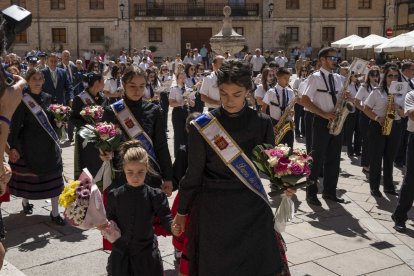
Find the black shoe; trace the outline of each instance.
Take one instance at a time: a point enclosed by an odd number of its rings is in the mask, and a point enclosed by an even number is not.
[[[59,215],[55,217],[51,214],[53,213],[50,213],[50,217],[52,221],[53,222],[57,225],[62,226],[64,226],[66,223],[64,219]]]
[[[401,233],[405,233],[406,231],[406,229],[405,222],[396,221],[395,216],[393,215],[391,216],[392,220],[396,223],[395,224],[393,227],[397,232]]]
[[[394,190],[384,190],[384,193],[386,193],[390,195],[395,195],[396,196],[399,194]]]
[[[316,196],[314,197],[312,197],[306,198],[307,203],[311,205],[318,206],[322,206],[322,204]]]
[[[379,198],[382,198],[383,197],[382,193],[378,190],[371,190],[371,192],[370,192],[372,196]]]
[[[33,204],[30,204],[30,203],[26,205],[22,203],[23,211],[26,214],[33,214]]]
[[[326,200],[330,200],[338,203],[345,203],[345,200],[341,198],[339,198],[335,195],[336,196],[326,195],[322,195],[322,198]]]

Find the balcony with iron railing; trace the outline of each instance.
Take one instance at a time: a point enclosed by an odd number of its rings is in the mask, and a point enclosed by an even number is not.
[[[150,4],[135,4],[134,10],[136,18],[137,17],[191,17],[195,16],[200,17],[213,17],[217,16],[222,17],[223,15],[223,9],[226,4],[222,3],[209,3],[199,5],[197,4],[172,3],[164,4]],[[251,16],[256,17],[260,15],[258,3],[248,3],[250,4],[236,5],[230,5],[232,11],[231,16],[236,17],[241,17],[239,16],[247,17]]]

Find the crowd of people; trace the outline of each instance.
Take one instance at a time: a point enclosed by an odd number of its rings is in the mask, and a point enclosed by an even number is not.
[[[204,44],[201,49],[190,49],[185,57],[167,58],[157,67],[150,51],[145,48],[128,56],[124,50],[116,60],[86,52],[84,58],[72,61],[70,51],[64,50],[59,54],[30,51],[23,62],[14,54],[9,54],[3,59],[0,85],[1,98],[0,121],[1,131],[0,148],[2,156],[7,155],[9,160],[1,168],[1,202],[9,201],[9,194],[22,198],[22,209],[25,214],[36,212],[29,200],[51,198],[51,221],[62,227],[66,220],[59,214],[58,197],[64,186],[61,147],[75,141],[74,179],[78,178],[84,167],[96,176],[104,161],[112,160],[117,167],[113,181],[104,191],[108,220],[116,221],[122,236],[112,244],[104,241],[104,249],[112,249],[107,268],[109,275],[162,275],[162,264],[153,224],[160,224],[168,235],[172,233],[181,275],[290,275],[281,234],[274,229],[273,215],[270,206],[233,172],[202,131],[204,122],[200,118],[202,113],[208,111],[210,123],[216,123],[233,139],[233,143],[250,159],[255,145],[282,143],[293,148],[295,141],[305,140],[307,152],[314,158],[306,190],[306,203],[316,206],[322,205],[318,197],[318,180],[323,177],[322,199],[344,203],[337,193],[342,145],[346,147],[349,158],[360,158],[362,170],[367,176],[372,196],[381,198],[380,186],[382,170],[384,192],[392,196],[398,195],[393,182],[393,168],[405,166],[407,171],[399,196],[399,203],[392,217],[397,231],[404,232],[408,213],[413,203],[414,163],[414,92],[394,95],[390,104],[390,88],[392,81],[408,82],[409,90],[414,90],[414,63],[408,60],[400,63],[388,63],[379,68],[372,59],[362,75],[351,74],[348,61],[338,62],[338,50],[328,47],[320,49],[316,62],[310,62],[311,49],[305,48],[297,56],[296,69],[297,79],[291,83],[292,69],[287,68],[288,60],[281,49],[274,58],[268,50],[255,49],[254,55],[246,55],[242,60],[219,54],[210,61]],[[113,152],[100,152],[93,143],[85,144],[79,132],[89,121],[80,113],[88,106],[102,106],[103,113],[99,121],[117,124],[122,131],[124,144]],[[355,105],[355,111],[349,114],[339,135],[332,133],[327,126],[338,117],[337,102],[342,99]],[[55,120],[47,109],[52,102],[73,108],[69,121],[63,124]],[[167,142],[169,120],[173,126],[174,162],[171,157]],[[178,188],[171,214],[167,199]],[[388,134],[384,134],[384,126],[391,121],[392,127]],[[66,128],[67,137],[58,137],[56,133]],[[290,187],[284,193],[291,197],[296,191]],[[5,238],[4,227],[0,222],[0,237]],[[252,254],[259,245],[261,254]],[[245,233],[250,233],[249,239],[243,239]],[[343,87],[348,77],[349,87]]]

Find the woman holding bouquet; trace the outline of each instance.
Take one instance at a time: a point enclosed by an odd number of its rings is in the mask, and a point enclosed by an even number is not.
[[[91,72],[84,75],[84,80],[88,85],[86,89],[74,98],[72,106],[73,111],[70,120],[77,130],[76,134],[75,149],[74,179],[78,179],[84,167],[87,168],[94,177],[102,165],[102,161],[99,157],[99,152],[93,143],[88,143],[84,148],[82,144],[84,140],[79,134],[80,128],[91,122],[92,118],[89,120],[81,115],[81,111],[88,106],[106,106],[106,100],[104,96],[101,92],[104,86],[104,82],[101,73]]]
[[[12,195],[23,198],[22,203],[24,214],[33,214],[33,205],[29,203],[29,198],[33,200],[51,198],[52,208],[50,215],[52,221],[58,225],[63,225],[66,223],[59,214],[58,205],[58,197],[63,189],[64,184],[62,176],[63,170],[61,150],[58,144],[58,139],[55,131],[56,127],[53,115],[46,112],[48,107],[53,97],[42,91],[42,86],[45,78],[39,69],[30,69],[25,76],[28,83],[28,89],[16,111],[13,116],[10,130],[9,141],[10,149],[9,160],[13,173],[11,181],[9,183],[9,190]]]
[[[225,148],[231,151],[236,142],[247,158],[251,158],[253,148],[258,144],[274,144],[274,137],[271,119],[266,115],[249,108],[246,102],[247,95],[252,89],[250,64],[234,60],[224,61],[223,66],[217,72],[221,103],[221,107],[211,111],[211,122],[220,122],[221,134],[205,133],[201,128],[198,119],[194,120],[190,128],[188,138],[188,169],[180,184],[179,193],[180,197],[176,216],[174,221],[181,229],[185,229],[186,214],[189,214],[190,224],[185,233],[189,235],[188,254],[190,265],[190,275],[289,275],[288,265],[285,257],[280,234],[274,230],[273,213],[265,199],[266,195],[260,194],[254,188],[250,187],[233,172],[231,166],[227,166],[222,160]],[[229,135],[233,140],[233,144],[222,135]],[[287,195],[291,195],[294,191],[288,188]],[[209,137],[214,137],[212,142]],[[200,118],[206,118],[204,114]]]

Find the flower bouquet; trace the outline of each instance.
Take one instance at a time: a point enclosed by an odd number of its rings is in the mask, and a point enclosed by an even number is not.
[[[59,205],[65,208],[64,215],[69,224],[81,229],[85,230],[101,226],[107,224],[106,214],[101,194],[97,186],[93,182],[92,177],[87,169],[84,169],[78,180],[70,182],[64,189],[64,190],[59,197]]]
[[[63,142],[67,140],[68,140],[68,136],[66,132],[65,127],[66,124],[69,119],[71,112],[71,108],[68,106],[66,106],[58,104],[50,104],[47,110],[52,113],[55,118],[56,125],[59,129],[58,133],[59,139]]]
[[[277,208],[275,215],[275,228],[281,231],[284,231],[286,222],[292,219],[294,214],[294,206],[292,200],[283,194],[287,188],[293,188],[295,189],[305,187],[310,184],[306,180],[299,182],[301,180],[309,176],[311,171],[312,159],[304,150],[296,149],[291,149],[290,147],[281,144],[275,147],[267,144],[256,146],[253,150],[253,163],[257,166],[258,170],[268,176],[270,179],[272,191],[269,195],[272,196],[280,194],[282,199]]]
[[[84,140],[83,147],[85,147],[87,143],[95,143],[95,147],[102,153],[111,152],[115,151],[120,145],[123,137],[121,129],[118,126],[111,123],[103,122],[99,122],[94,125],[86,125],[80,129],[79,134]],[[104,161],[100,169],[94,179],[97,183],[98,182],[102,181],[102,190],[105,190],[111,183],[114,178],[114,172],[113,167],[112,160],[108,161]]]
[[[103,107],[98,105],[94,105],[90,106],[86,106],[81,110],[80,115],[90,124],[95,124],[97,120],[101,119],[103,115],[104,111]]]

